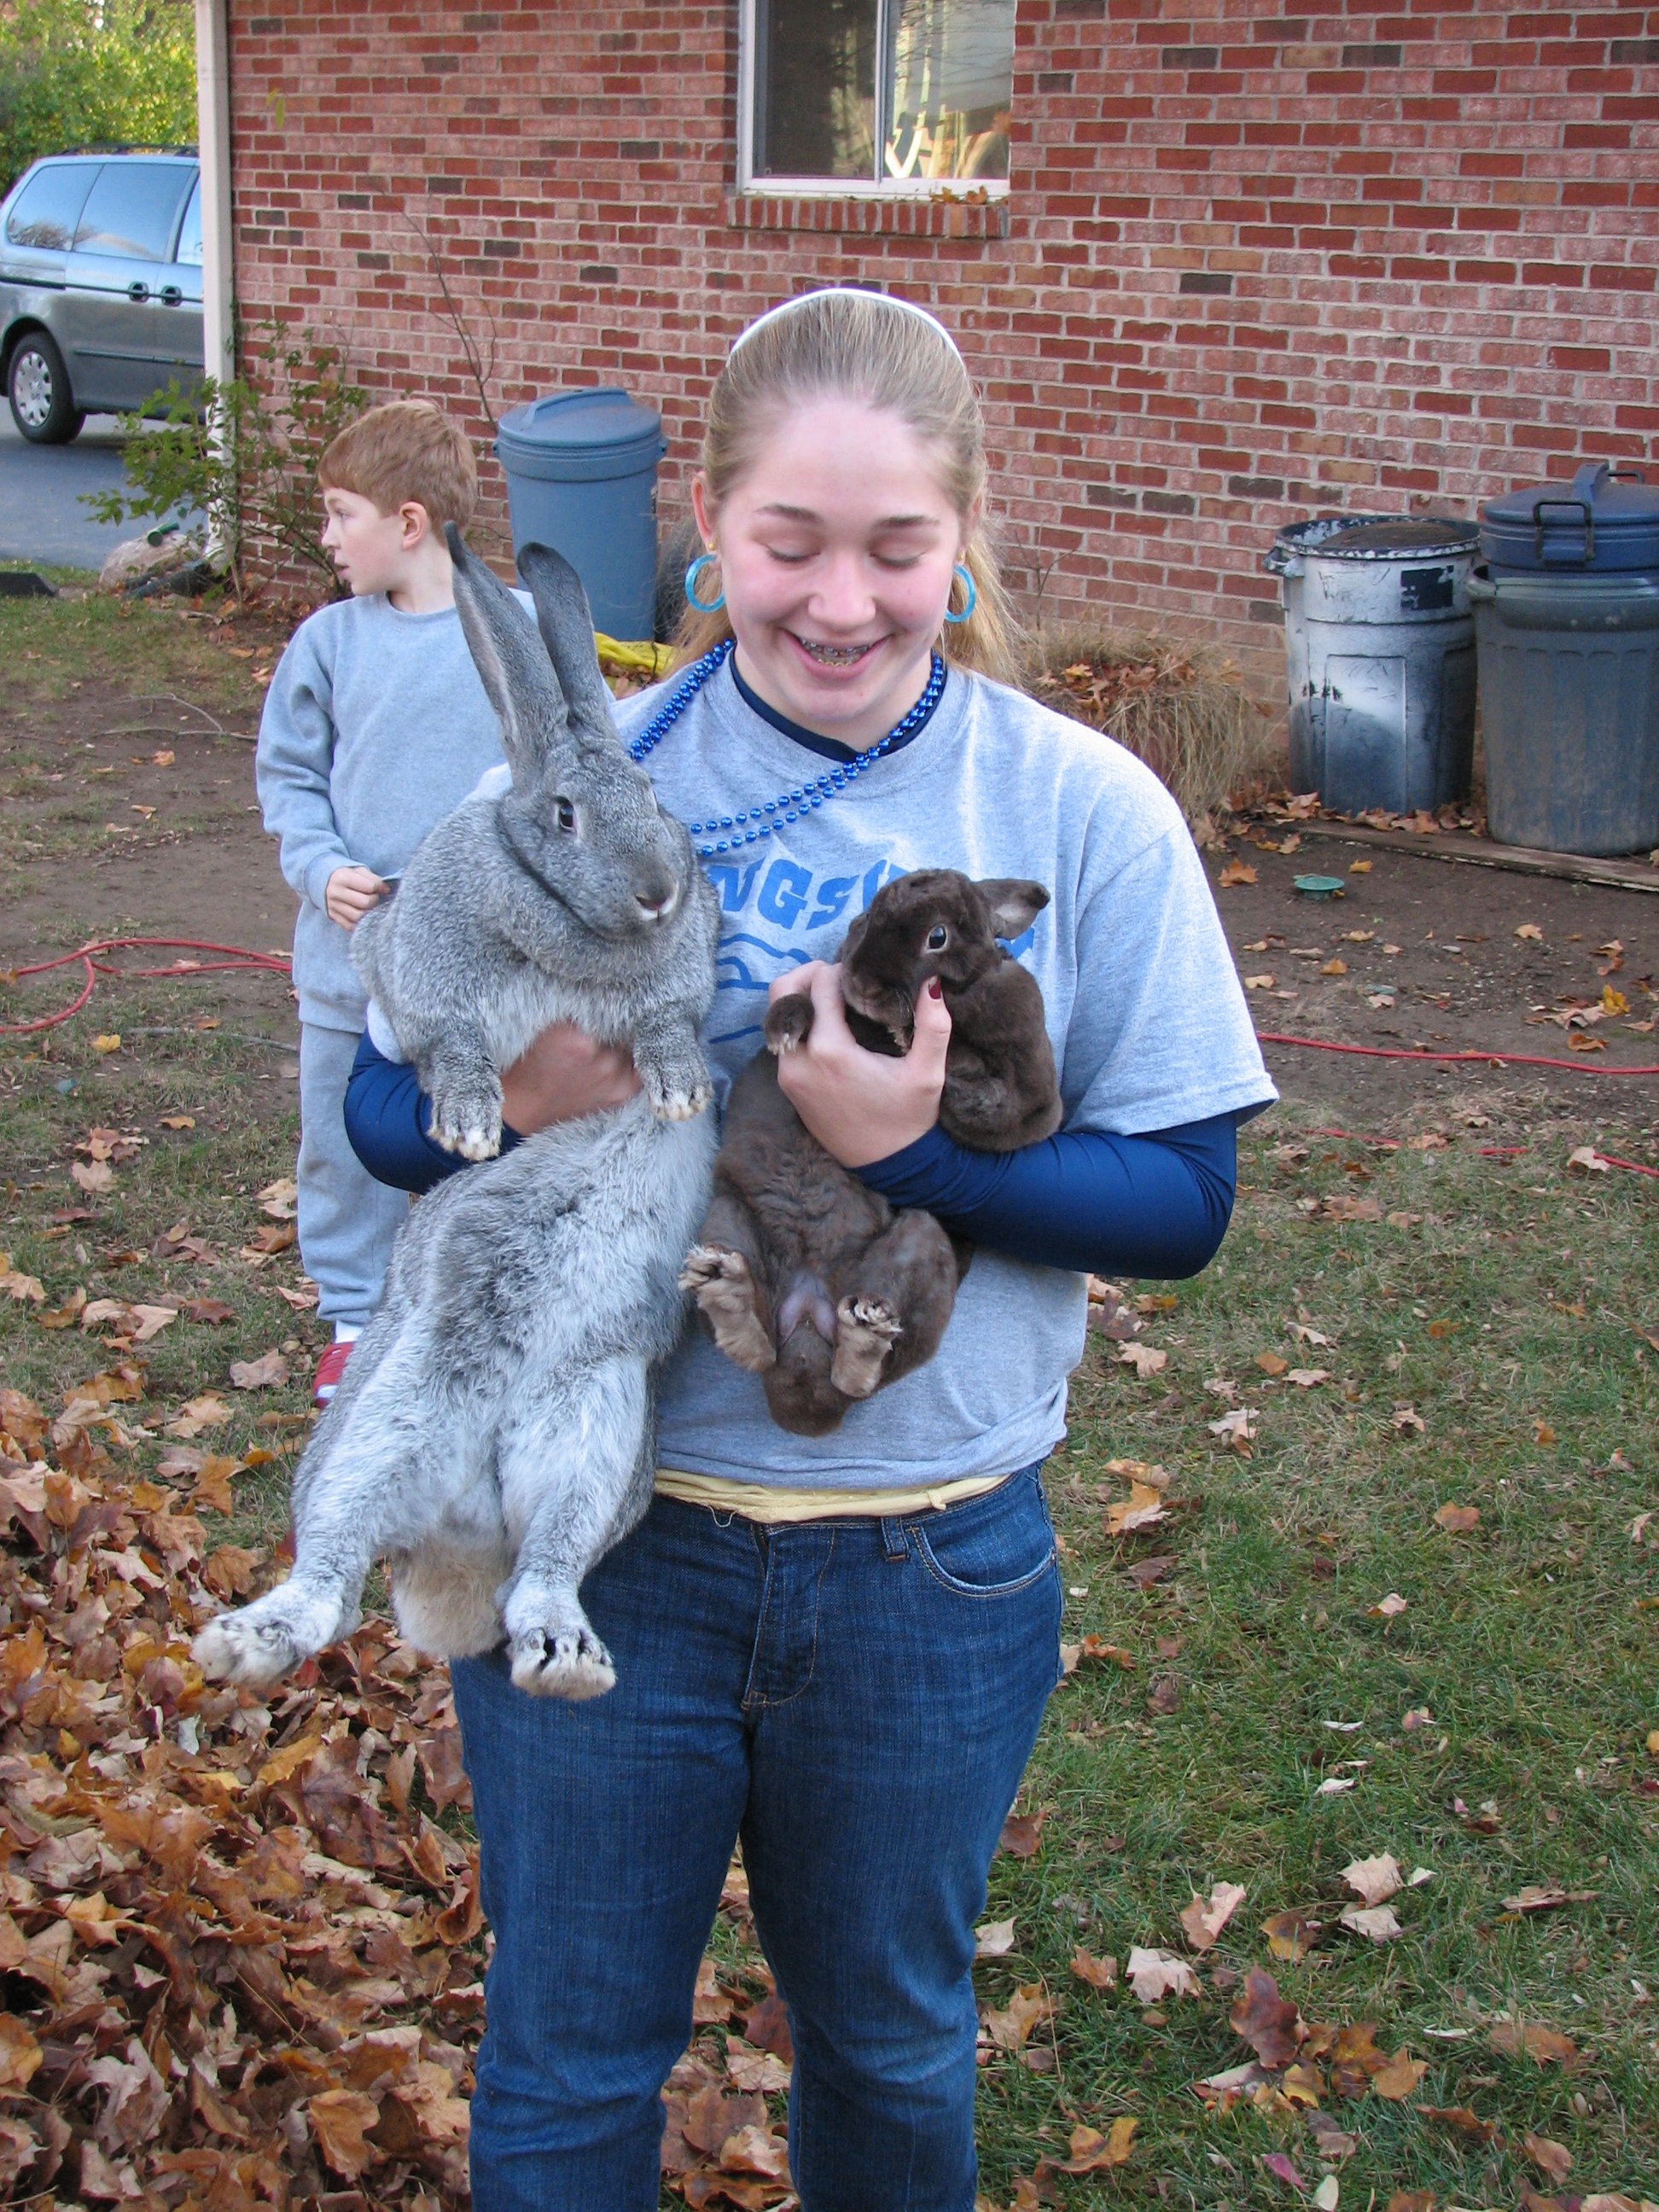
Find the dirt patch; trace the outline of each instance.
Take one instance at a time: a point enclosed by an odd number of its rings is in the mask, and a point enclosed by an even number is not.
[[[181,693],[134,696],[107,678],[88,677],[62,698],[25,697],[0,705],[0,953],[6,965],[27,964],[94,938],[139,934],[195,939],[266,951],[288,949],[296,902],[280,874],[274,842],[264,835],[254,792],[252,732],[257,726],[258,698],[210,708]],[[286,989],[266,978],[233,974],[214,977],[210,994],[230,1006],[280,1014],[284,1032],[293,1033]],[[31,1018],[74,997],[79,969],[31,980],[11,1018]],[[120,987],[103,983],[104,1005],[112,1003]],[[192,998],[210,991],[207,979],[190,988]]]
[[[1557,1099],[1632,1127],[1654,1121],[1653,1085],[1612,1071],[1659,1064],[1659,1034],[1650,1026],[1659,1006],[1659,896],[1448,864],[1412,853],[1359,849],[1324,839],[1285,855],[1234,839],[1229,850],[1204,856],[1241,976],[1274,979],[1248,989],[1259,1030],[1334,1043],[1422,1052],[1491,1051],[1568,1062],[1562,1071],[1388,1060],[1264,1042],[1269,1066],[1286,1098],[1341,1102],[1351,1113],[1389,1120],[1430,1102],[1478,1092]],[[1319,902],[1295,891],[1295,876],[1342,875],[1344,896]],[[1254,884],[1225,885],[1223,876],[1239,862],[1255,871]],[[1573,1050],[1573,1036],[1601,1049]]]

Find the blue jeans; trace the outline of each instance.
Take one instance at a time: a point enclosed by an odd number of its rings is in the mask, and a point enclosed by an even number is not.
[[[583,1585],[584,1605],[617,1663],[617,1687],[589,1705],[536,1699],[513,1689],[501,1655],[454,1662],[452,1674],[482,1845],[483,1902],[495,1938],[472,2110],[471,2180],[475,2212],[655,2212],[663,2115],[658,2092],[690,2037],[692,1990],[735,1839],[741,1838],[757,1930],[789,2014],[796,2056],[788,2118],[791,2174],[807,2212],[971,2212],[975,2192],[974,1926],[983,1908],[987,1871],[1059,1670],[1061,1598],[1054,1543],[1036,1468],[956,1508],[899,1519],[761,1527],[665,1498]]]

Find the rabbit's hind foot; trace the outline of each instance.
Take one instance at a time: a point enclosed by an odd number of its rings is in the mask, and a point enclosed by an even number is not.
[[[514,1686],[532,1695],[562,1697],[574,1703],[604,1695],[615,1686],[616,1671],[608,1650],[586,1625],[562,1629],[533,1627],[512,1637],[507,1649]]]
[[[858,1400],[870,1396],[878,1387],[895,1340],[904,1333],[898,1314],[884,1300],[866,1296],[845,1296],[836,1308],[836,1334],[830,1378],[835,1389],[848,1398]]]
[[[356,1623],[336,1594],[296,1591],[291,1580],[247,1608],[219,1616],[198,1633],[191,1647],[193,1659],[208,1678],[253,1686],[273,1685],[301,1661],[347,1633]]]
[[[759,1314],[757,1289],[749,1263],[740,1253],[726,1248],[698,1243],[691,1248],[679,1278],[679,1288],[694,1293],[699,1308],[708,1322],[718,1348],[736,1364],[750,1372],[763,1372],[776,1364],[776,1348]]]

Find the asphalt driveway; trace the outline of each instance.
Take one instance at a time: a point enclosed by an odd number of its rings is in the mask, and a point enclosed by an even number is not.
[[[0,557],[97,570],[115,545],[149,526],[137,521],[118,526],[100,525],[78,501],[81,494],[119,488],[125,481],[121,438],[113,416],[91,416],[78,439],[67,446],[34,446],[21,439],[6,406],[0,403]]]

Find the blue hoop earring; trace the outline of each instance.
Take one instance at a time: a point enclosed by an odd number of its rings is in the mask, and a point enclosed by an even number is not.
[[[957,564],[952,575],[962,580],[967,594],[966,602],[959,613],[951,612],[948,605],[944,617],[945,623],[955,624],[966,621],[973,612],[976,603],[976,586],[972,574],[964,564]]]
[[[684,592],[688,604],[697,611],[711,614],[725,606],[724,590],[713,603],[704,603],[696,595],[696,580],[702,571],[710,564],[718,562],[719,556],[709,550],[693,561],[687,569],[684,581]]]

